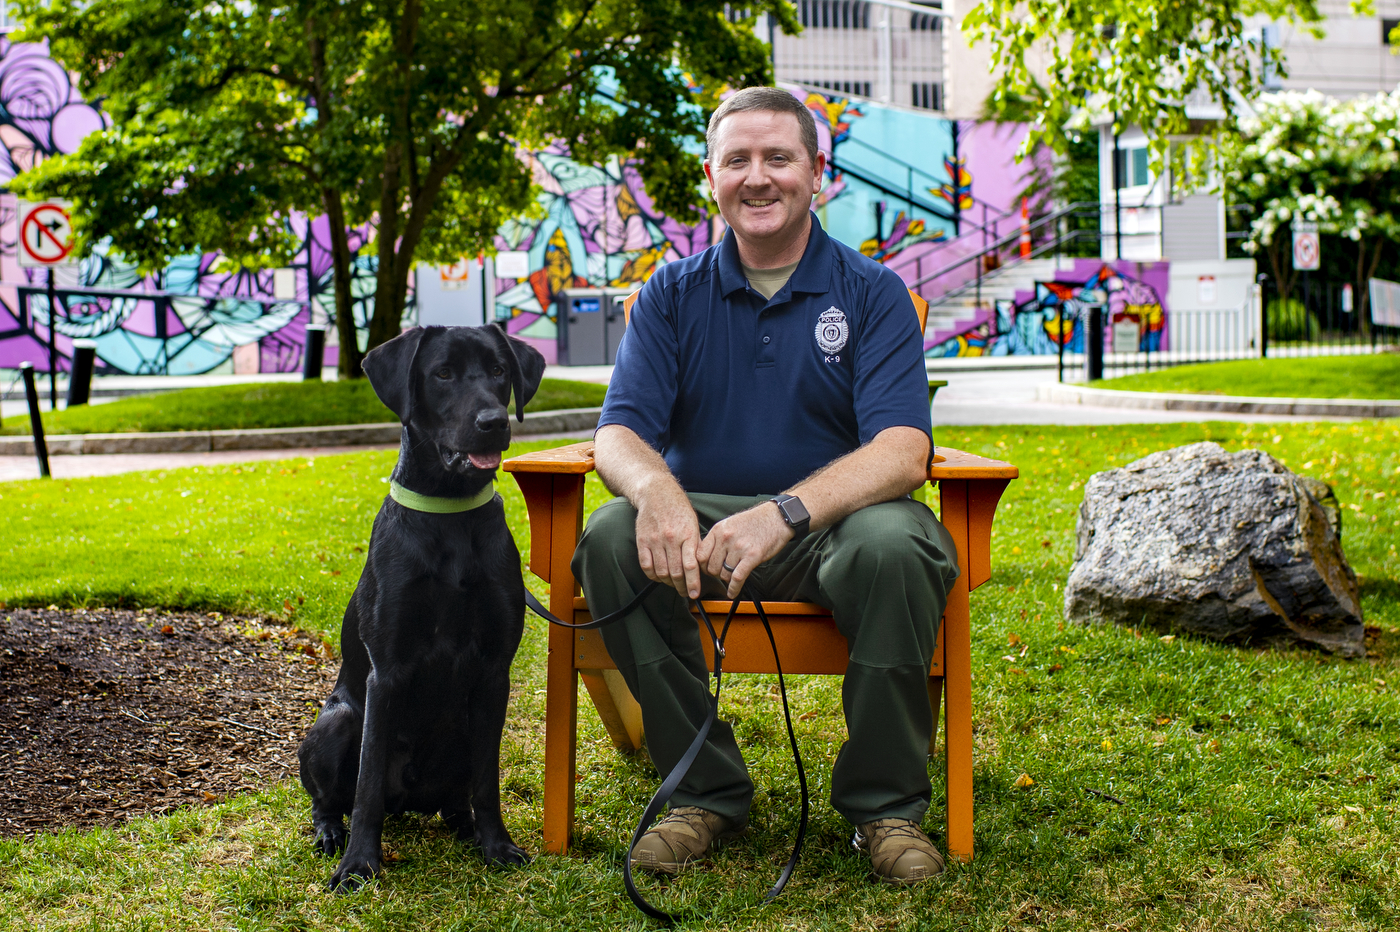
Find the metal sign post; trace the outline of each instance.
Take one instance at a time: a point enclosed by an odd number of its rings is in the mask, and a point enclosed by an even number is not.
[[[71,204],[67,201],[53,199],[42,202],[20,202],[16,214],[18,224],[17,237],[17,260],[21,268],[43,268],[47,270],[48,327],[47,342],[51,410],[57,410],[56,374],[57,370],[56,326],[58,315],[54,276],[54,267],[75,265],[77,260],[73,253],[74,240],[70,212]]]

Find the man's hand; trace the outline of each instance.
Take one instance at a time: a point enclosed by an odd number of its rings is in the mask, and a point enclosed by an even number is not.
[[[713,526],[700,545],[698,556],[704,571],[728,584],[727,598],[737,598],[747,578],[754,569],[777,554],[793,538],[793,532],[783,519],[775,503],[769,501],[720,521]]]
[[[635,527],[639,566],[650,580],[674,587],[683,597],[699,598],[700,580],[697,552],[700,542],[698,520],[687,496],[673,477],[661,456],[630,429],[620,425],[606,425],[595,436],[595,464],[600,477],[615,494],[625,497],[638,512]]]
[[[635,526],[639,566],[649,579],[672,587],[684,597],[695,599],[700,596],[700,578],[697,551],[701,544],[697,517],[683,491],[672,482],[673,489],[662,486],[651,495],[643,496],[634,504],[638,511]]]

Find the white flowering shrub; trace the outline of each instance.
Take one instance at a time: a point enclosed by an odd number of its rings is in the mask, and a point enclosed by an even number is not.
[[[1375,238],[1400,239],[1400,174],[1400,90],[1342,101],[1312,91],[1265,94],[1256,100],[1254,115],[1241,120],[1237,134],[1224,138],[1221,148],[1222,182],[1230,202],[1255,206],[1245,249],[1252,253],[1274,245],[1277,237],[1289,238],[1289,226],[1294,219],[1315,222],[1321,232],[1343,236],[1356,243]]]

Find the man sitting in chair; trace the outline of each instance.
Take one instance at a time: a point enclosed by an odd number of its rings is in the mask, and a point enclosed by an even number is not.
[[[754,87],[732,94],[708,122],[705,173],[729,232],[718,246],[659,269],[641,291],[621,345],[595,440],[596,471],[617,497],[592,514],[572,563],[594,617],[615,612],[651,579],[663,584],[633,613],[600,632],[641,711],[651,757],[664,776],[696,736],[710,709],[705,656],[685,597],[809,601],[828,607],[851,648],[841,694],[849,736],[833,765],[831,802],[856,828],[855,843],[869,851],[876,875],[909,884],[943,871],[943,859],[919,826],[931,799],[926,756],[934,723],[926,686],[940,618],[958,571],[954,541],[926,506],[908,496],[926,481],[932,442],[921,336],[909,293],[894,272],[828,237],[809,208],[825,170],[811,113],[782,89]],[[718,720],[665,815],[631,851],[633,867],[673,874],[746,826],[754,788],[730,725]]]

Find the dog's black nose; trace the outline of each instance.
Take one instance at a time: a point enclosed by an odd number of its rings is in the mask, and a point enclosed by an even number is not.
[[[483,432],[494,432],[507,430],[509,426],[508,414],[504,410],[497,412],[481,412],[476,419],[476,428]]]

